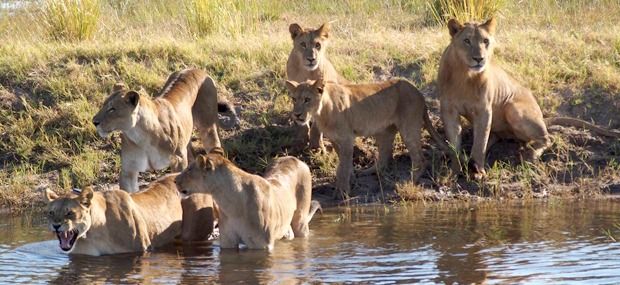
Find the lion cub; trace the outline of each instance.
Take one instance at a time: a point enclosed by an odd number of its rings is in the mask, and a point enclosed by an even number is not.
[[[441,56],[438,78],[438,87],[441,106],[441,115],[447,137],[456,150],[456,154],[460,153],[461,137],[460,116],[465,117],[473,126],[474,138],[471,154],[472,160],[471,167],[477,180],[485,176],[485,158],[487,150],[499,138],[513,138],[525,142],[528,150],[525,159],[536,160],[551,143],[546,125],[558,125],[585,128],[597,134],[618,138],[620,134],[575,118],[559,117],[544,119],[539,105],[529,89],[522,86],[500,67],[491,62],[495,45],[494,36],[497,22],[493,18],[483,23],[468,23],[462,24],[453,19],[449,21],[448,26],[452,41]],[[452,169],[460,172],[459,158],[452,152]]]
[[[350,188],[349,182],[353,167],[352,164],[354,141],[357,136],[375,136],[378,149],[378,157],[377,168],[384,168],[392,158],[394,137],[398,130],[406,145],[413,164],[417,169],[414,179],[419,176],[424,168],[423,157],[421,153],[421,135],[422,127],[426,127],[435,141],[441,146],[447,148],[444,142],[434,128],[428,116],[427,109],[423,95],[408,81],[400,79],[396,79],[378,83],[341,85],[320,80],[300,83],[288,80],[286,84],[294,104],[293,116],[299,124],[304,124],[312,119],[334,144],[339,160],[336,177],[336,187],[343,194],[348,195]]]
[[[330,23],[325,23],[317,29],[307,28],[302,28],[298,23],[294,23],[289,26],[289,30],[293,43],[293,47],[287,61],[286,72],[287,70],[287,79],[300,82],[322,78],[326,81],[331,81],[341,83],[349,83],[336,70],[326,55],[326,49],[329,43]],[[309,140],[310,149],[324,149],[322,139],[322,135],[315,123],[310,126],[306,125],[300,126],[305,140]],[[309,134],[307,128],[310,127]]]
[[[224,156],[222,148],[215,148],[209,154],[198,156],[196,160],[176,178],[177,187],[182,194],[187,195],[198,193],[210,193],[217,204],[219,212],[220,244],[221,248],[238,248],[241,242],[251,249],[272,249],[275,240],[284,238],[291,239],[295,237],[306,237],[309,232],[308,224],[315,213],[320,207],[319,203],[311,200],[311,174],[307,165],[294,157],[284,157],[276,159],[268,169],[263,177],[250,174],[238,168]]]

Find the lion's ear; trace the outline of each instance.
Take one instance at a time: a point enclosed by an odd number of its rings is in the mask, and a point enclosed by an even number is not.
[[[286,86],[289,91],[289,95],[292,95],[298,87],[299,83],[295,81],[287,80],[286,82]]]
[[[324,91],[325,83],[323,79],[321,78],[320,78],[314,82],[313,86],[317,91],[319,95],[322,95]]]
[[[94,195],[94,191],[91,186],[84,188],[79,195],[79,203],[86,207],[90,207],[92,199]]]
[[[329,38],[329,34],[331,26],[329,22],[325,23],[317,30],[319,36],[326,39]]]
[[[44,200],[45,198],[46,202],[51,202],[55,200],[59,197],[56,193],[48,188],[46,188],[43,192]]]
[[[121,91],[125,89],[125,84],[121,82],[119,82],[115,84],[112,89],[112,93],[115,93]]]
[[[202,169],[209,170],[214,170],[215,168],[213,161],[206,156],[205,155],[201,155],[195,160],[197,161],[197,165]]]
[[[299,24],[295,23],[294,23],[289,26],[289,31],[293,40],[303,32],[303,30]]]
[[[460,32],[463,28],[464,27],[458,20],[454,19],[450,19],[448,23],[448,26],[451,37],[453,37]]]
[[[496,22],[495,17],[492,17],[484,23],[480,25],[481,28],[486,30],[487,31],[491,34],[493,34],[495,33],[497,21]]]
[[[138,92],[132,90],[132,91],[127,92],[124,97],[126,101],[127,102],[134,106],[137,106],[138,102],[139,102],[140,96]]]

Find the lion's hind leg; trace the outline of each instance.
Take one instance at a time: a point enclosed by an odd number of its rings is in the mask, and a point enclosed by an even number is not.
[[[359,172],[359,176],[365,176],[374,174],[386,168],[389,164],[393,157],[393,144],[396,133],[396,129],[390,126],[388,129],[376,135],[375,137],[378,150],[378,154],[377,161],[371,166]]]
[[[541,112],[537,105],[536,106],[537,112],[529,110],[531,106],[529,104],[537,104],[535,102],[518,102],[509,104],[504,108],[506,120],[510,126],[515,136],[520,140],[525,141],[528,152],[525,158],[529,161],[535,161],[541,156],[545,149],[549,147],[551,143]]]
[[[423,119],[420,117],[413,119],[409,120],[408,125],[402,124],[398,127],[402,138],[409,152],[412,164],[412,180],[416,182],[423,173],[426,167],[422,153],[422,144],[421,140],[422,136]]]

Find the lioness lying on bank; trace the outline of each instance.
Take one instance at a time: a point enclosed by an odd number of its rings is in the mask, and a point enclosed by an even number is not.
[[[494,35],[496,27],[496,19],[491,19],[482,24],[474,23],[462,24],[452,18],[447,25],[452,38],[451,42],[442,55],[439,68],[438,85],[441,108],[441,114],[447,138],[459,154],[461,141],[460,136],[461,131],[460,116],[465,117],[473,126],[474,138],[471,154],[472,159],[470,167],[475,173],[475,178],[480,179],[486,174],[484,169],[486,152],[498,138],[516,138],[526,143],[528,152],[525,156],[527,160],[536,160],[551,143],[545,123],[556,125],[583,127],[601,135],[620,137],[620,133],[607,130],[578,119],[570,118],[554,118],[544,119],[540,108],[531,92],[517,82],[501,68],[495,65],[491,61],[495,44]],[[458,159],[453,151],[452,165],[453,171],[460,171],[461,167]]]
[[[350,187],[349,182],[353,167],[353,153],[354,141],[357,136],[375,136],[378,148],[378,160],[376,167],[380,169],[386,166],[392,158],[395,133],[399,132],[409,152],[413,165],[417,170],[414,176],[414,181],[425,169],[421,152],[421,135],[422,127],[426,128],[437,143],[445,150],[447,146],[433,127],[428,115],[427,109],[423,95],[408,81],[400,79],[395,79],[379,83],[341,85],[320,80],[300,83],[293,81],[286,82],[294,106],[293,115],[298,124],[305,124],[312,119],[316,122],[322,132],[334,143],[339,159],[336,177],[336,187],[343,194],[348,195]]]
[[[50,230],[55,232],[62,250],[71,254],[102,255],[145,251],[151,247],[159,247],[171,242],[181,234],[182,222],[182,208],[181,199],[174,181],[177,174],[172,174],[163,177],[149,185],[146,190],[131,194],[121,190],[115,190],[96,192],[89,187],[84,189],[78,194],[70,193],[61,197],[50,190],[46,190],[44,195],[48,202],[47,215]],[[213,229],[213,219],[201,221],[205,228]]]
[[[110,95],[104,102],[99,112],[94,116],[93,121],[98,133],[104,138],[114,131],[122,131],[120,188],[130,192],[138,192],[138,173],[149,170],[161,170],[170,166],[173,172],[179,172],[188,165],[188,149],[194,124],[196,126],[206,151],[221,145],[217,132],[218,111],[228,112],[237,120],[235,111],[231,104],[223,102],[218,103],[217,92],[214,81],[203,71],[196,69],[187,69],[170,75],[159,96],[153,99],[141,95],[137,92],[126,89],[123,84],[117,84]]]
[[[238,248],[241,243],[252,249],[272,249],[276,240],[284,238],[291,239],[295,237],[306,237],[309,232],[308,224],[317,210],[321,206],[315,201],[311,201],[311,174],[307,165],[294,157],[284,157],[276,159],[268,169],[264,177],[250,174],[240,169],[223,156],[223,150],[215,148],[209,154],[198,156],[195,161],[176,178],[177,187],[182,194],[207,193],[211,194],[219,209],[220,247],[225,248]]]
[[[302,28],[298,23],[294,23],[289,26],[289,30],[293,43],[293,47],[287,61],[287,79],[292,81],[303,82],[307,80],[317,80],[321,78],[326,81],[330,81],[344,84],[349,82],[337,72],[332,64],[327,57],[326,52],[329,43],[330,23],[325,23],[317,29],[309,28]],[[322,138],[322,134],[316,124],[308,125],[299,126],[304,136],[304,140],[309,140],[309,145],[311,149],[324,149]]]

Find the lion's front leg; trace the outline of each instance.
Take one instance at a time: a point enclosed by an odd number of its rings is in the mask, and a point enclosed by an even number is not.
[[[134,193],[138,191],[139,190],[138,183],[138,172],[125,169],[121,169],[121,172],[119,180],[119,184],[120,188],[130,193]]]
[[[486,174],[484,169],[485,165],[485,160],[487,145],[491,129],[492,117],[492,110],[488,108],[479,113],[477,117],[473,119],[473,123],[474,139],[471,154],[473,160],[473,164],[470,164],[474,173],[475,179],[479,179],[483,178]]]
[[[352,174],[353,166],[353,154],[354,142],[351,140],[344,140],[338,142],[338,155],[339,161],[337,169],[336,178],[336,187],[339,192],[346,200],[350,192],[350,178]]]
[[[309,134],[309,143],[310,149],[317,149],[323,153],[326,153],[325,148],[323,142],[323,135],[319,128],[317,123],[312,123]]]
[[[228,227],[221,224],[220,227],[220,235],[219,240],[220,246],[221,248],[230,249],[238,249],[239,247],[240,239],[238,235],[234,232],[231,232],[228,228]]]
[[[461,134],[462,128],[460,122],[460,117],[459,113],[455,110],[446,108],[441,108],[441,117],[444,124],[444,130],[453,150],[451,154],[451,167],[453,172],[457,173],[461,172],[460,156],[461,140]],[[441,104],[442,107],[447,104]]]

